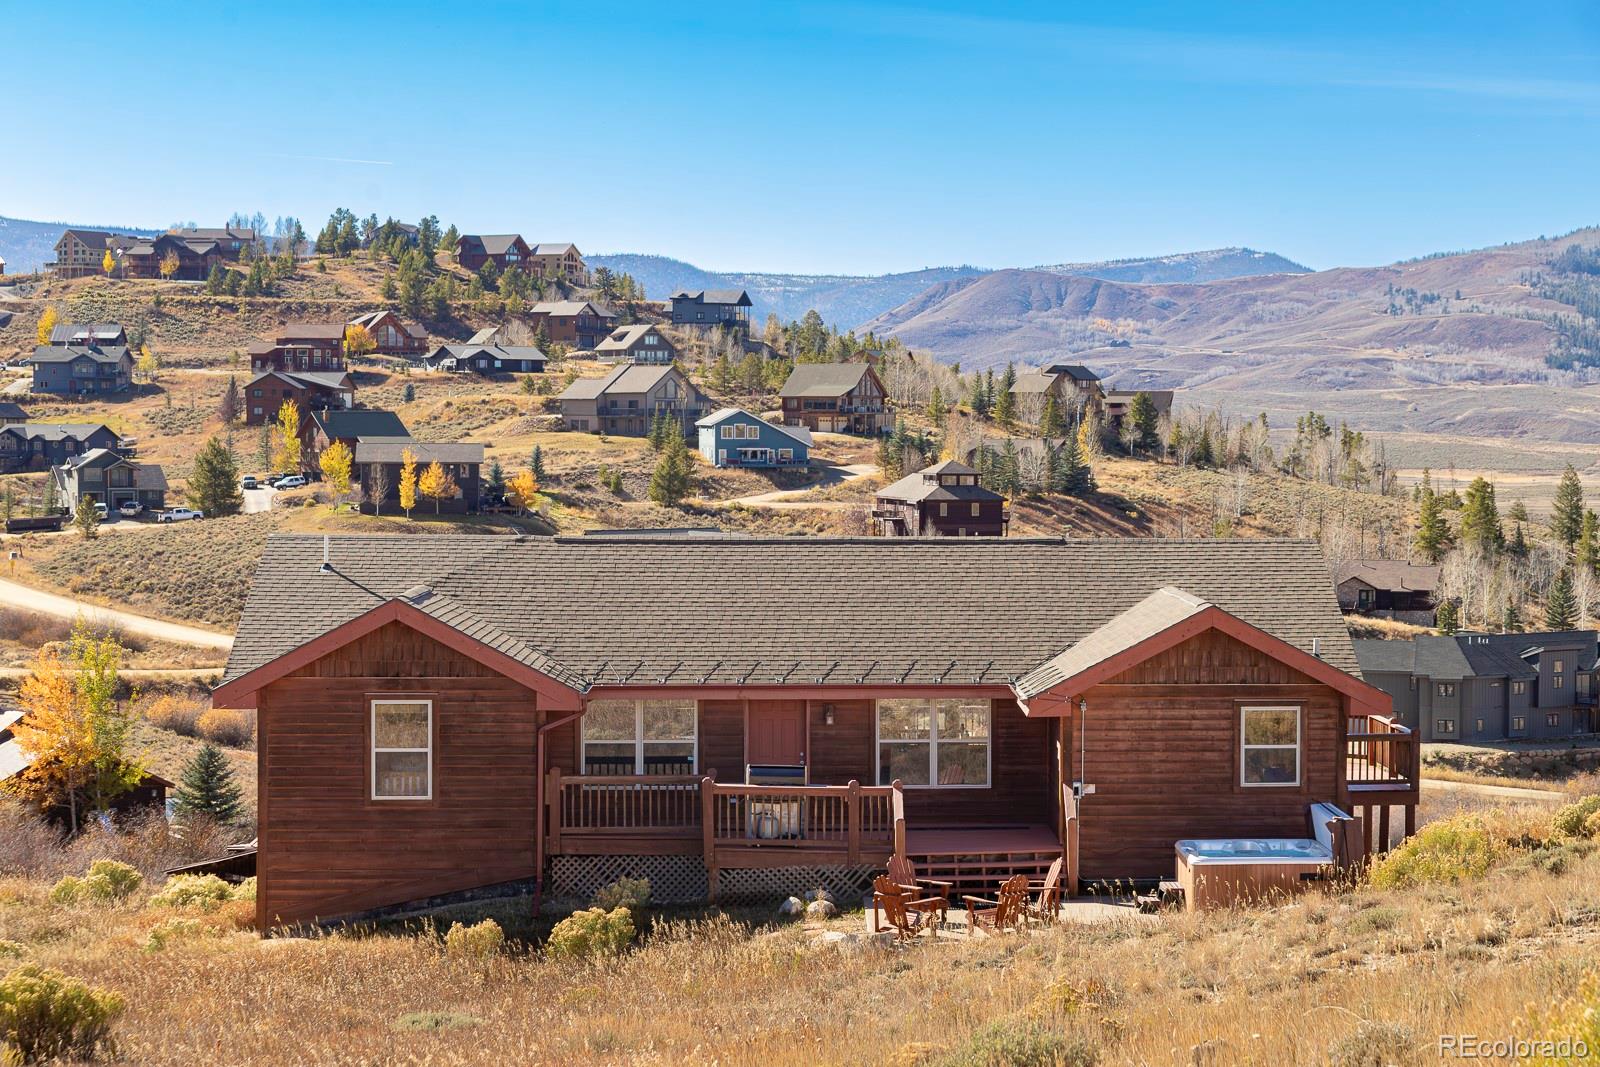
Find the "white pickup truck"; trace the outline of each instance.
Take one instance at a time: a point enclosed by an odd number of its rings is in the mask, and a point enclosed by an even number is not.
[[[158,513],[157,518],[157,523],[169,523],[203,518],[203,512],[185,507],[177,507]]]

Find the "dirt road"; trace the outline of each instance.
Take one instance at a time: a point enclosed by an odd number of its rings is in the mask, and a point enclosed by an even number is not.
[[[208,648],[230,649],[233,642],[232,636],[184,624],[156,619],[39,590],[0,578],[0,604],[64,618],[75,618],[80,615],[95,620],[108,620],[128,632],[157,640]]]

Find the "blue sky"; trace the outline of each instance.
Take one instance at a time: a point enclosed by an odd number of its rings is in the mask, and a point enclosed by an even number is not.
[[[1116,258],[1239,244],[1278,252],[1318,268],[1362,264],[1556,233],[1600,220],[1600,4],[1586,3],[1195,4],[1191,3],[665,4],[346,3],[41,5],[0,0],[0,22],[18,43],[6,51],[0,215],[123,225],[217,224],[235,209],[320,222],[336,206],[412,220],[430,211],[470,232],[519,231],[531,240],[574,240],[585,252],[656,251],[711,268],[866,273],[963,263],[1000,267]],[[94,42],[73,52],[74,76],[62,78],[55,38]]]

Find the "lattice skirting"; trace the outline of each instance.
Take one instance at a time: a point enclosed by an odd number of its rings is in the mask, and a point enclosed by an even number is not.
[[[708,875],[702,859],[697,856],[576,856],[551,857],[547,896],[558,899],[587,901],[602,888],[623,877],[649,879],[654,901],[661,903],[701,903],[708,898]],[[865,894],[879,868],[876,864],[856,867],[812,866],[777,868],[723,868],[719,880],[719,901],[778,899],[791,895],[802,896],[818,887],[828,890],[843,907],[852,904]]]

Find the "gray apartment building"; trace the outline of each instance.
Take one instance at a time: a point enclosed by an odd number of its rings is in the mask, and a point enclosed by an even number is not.
[[[1515,634],[1464,633],[1453,636],[1423,636],[1410,641],[1358,640],[1353,642],[1364,679],[1392,695],[1396,717],[1424,740],[1468,742],[1565,737],[1594,730],[1597,635],[1594,630]]]

